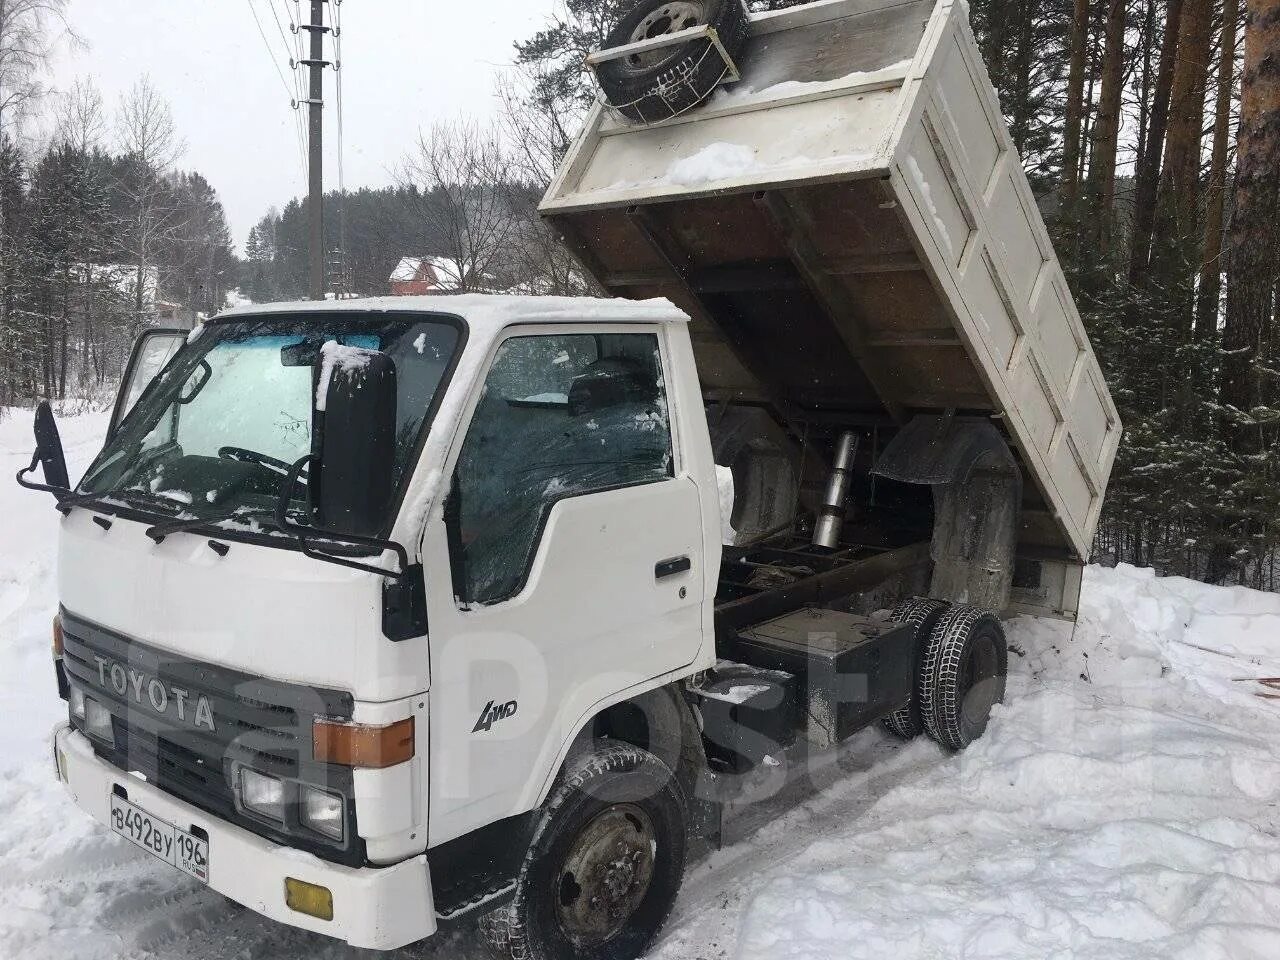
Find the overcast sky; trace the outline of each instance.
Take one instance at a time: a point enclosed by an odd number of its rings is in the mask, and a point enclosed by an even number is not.
[[[68,17],[89,48],[62,53],[53,78],[60,88],[68,89],[77,78],[91,77],[101,90],[109,110],[140,75],[147,73],[172,104],[176,124],[188,147],[181,165],[202,172],[218,191],[227,211],[235,242],[242,249],[249,230],[272,203],[279,206],[306,190],[292,110],[253,18],[249,0],[72,0]],[[530,36],[551,12],[555,0],[346,0],[342,5],[344,80],[345,171],[347,188],[384,184],[422,126],[458,115],[486,116],[493,114],[495,77],[511,61],[513,41]],[[293,0],[252,0],[276,59],[289,80],[285,46],[272,15],[273,4],[291,44],[287,14],[294,12]],[[337,135],[333,72],[326,71],[326,184],[337,187]]]

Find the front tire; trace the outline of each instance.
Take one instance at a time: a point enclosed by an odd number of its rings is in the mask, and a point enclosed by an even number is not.
[[[683,877],[686,855],[686,797],[670,768],[648,752],[620,742],[604,746],[575,764],[551,794],[520,874],[513,902],[480,920],[482,936],[500,957],[516,960],[633,960],[650,944],[670,912]]]

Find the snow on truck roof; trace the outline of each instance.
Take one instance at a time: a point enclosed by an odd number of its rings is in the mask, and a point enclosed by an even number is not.
[[[210,321],[216,323],[263,315],[357,313],[435,313],[461,316],[473,328],[499,328],[518,323],[657,323],[688,322],[688,316],[666,299],[632,300],[594,298],[465,294],[453,296],[419,296],[379,297],[323,301],[299,301],[259,304],[229,309]]]

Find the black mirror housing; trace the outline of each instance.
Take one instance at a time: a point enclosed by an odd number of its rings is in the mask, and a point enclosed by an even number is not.
[[[48,401],[41,401],[35,410],[34,429],[37,457],[42,466],[46,484],[53,488],[70,489],[68,470],[60,435],[52,409]]]
[[[317,381],[317,402],[313,411],[312,462],[309,484],[316,527],[366,537],[376,536],[384,525],[393,492],[396,446],[397,381],[394,363],[388,354],[330,343],[324,345]]]

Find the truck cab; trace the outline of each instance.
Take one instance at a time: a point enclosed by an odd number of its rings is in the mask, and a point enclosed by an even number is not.
[[[205,864],[196,877],[261,912],[365,946],[399,946],[435,929],[428,849],[445,850],[479,830],[520,832],[549,792],[575,738],[606,707],[714,665],[714,599],[720,559],[719,493],[684,314],[667,304],[521,298],[399,299],[232,310],[197,330],[144,389],[122,386],[122,410],[99,456],[64,506],[59,557],[60,683],[71,704],[70,725],[56,734],[60,772],[79,804],[108,823],[145,810],[155,824],[203,841]],[[296,464],[355,454],[361,496],[378,473],[387,479],[372,511],[345,504],[298,536],[315,484],[343,485],[345,478]],[[333,916],[312,917],[287,903],[287,878],[329,890]],[[484,873],[467,866],[444,883],[464,902],[486,894]],[[393,384],[375,385],[365,359],[371,353],[392,359]],[[356,396],[382,389],[391,406],[336,403],[340,385]],[[338,429],[383,437],[352,450]],[[282,845],[307,857],[272,857]],[[355,420],[354,409],[392,415]]]

